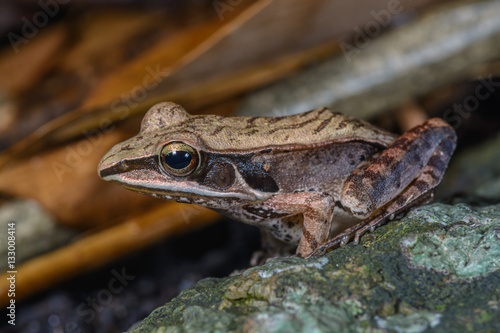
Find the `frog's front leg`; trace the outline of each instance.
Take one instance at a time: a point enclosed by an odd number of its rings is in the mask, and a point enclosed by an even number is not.
[[[331,195],[311,192],[301,192],[279,195],[269,200],[268,204],[272,205],[276,210],[291,215],[302,215],[303,219],[302,234],[296,252],[299,257],[306,257],[322,243],[328,239],[331,226],[335,203],[334,199]]]
[[[336,245],[345,243],[354,235],[356,243],[360,236],[368,230],[380,225],[397,214],[419,204],[430,201],[434,189],[440,182],[456,145],[456,134],[448,124],[439,118],[433,118],[404,134],[372,161],[360,165],[345,181],[341,195],[341,202],[344,208],[357,218],[364,219],[360,223],[321,245],[313,254],[319,254]]]

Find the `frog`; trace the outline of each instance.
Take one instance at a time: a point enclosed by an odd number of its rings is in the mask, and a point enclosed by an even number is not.
[[[140,130],[136,136],[114,146],[99,162],[98,175],[104,180],[116,183],[128,189],[158,198],[207,207],[235,220],[256,226],[261,230],[263,251],[262,258],[271,258],[291,255],[306,258],[324,253],[353,241],[356,245],[362,235],[418,206],[431,202],[456,147],[456,134],[452,127],[441,118],[432,118],[400,135],[393,134],[362,120],[356,119],[324,107],[299,114],[275,117],[228,116],[216,115],[191,115],[181,106],[172,102],[164,102],[151,107],[142,120]]]

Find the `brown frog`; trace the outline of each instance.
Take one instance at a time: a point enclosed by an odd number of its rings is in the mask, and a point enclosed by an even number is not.
[[[456,135],[452,128],[440,118],[431,119],[398,137],[362,121],[322,108],[301,114],[283,117],[227,117],[215,115],[190,115],[179,105],[167,102],[153,106],[145,116],[138,135],[113,147],[100,161],[97,172],[103,179],[117,183],[126,188],[160,198],[205,206],[232,218],[259,227],[263,235],[263,245],[269,256],[286,255],[295,247],[297,256],[304,257],[322,253],[333,247],[344,244],[353,238],[356,243],[362,234],[412,207],[432,200],[434,190],[441,180],[456,145]]]

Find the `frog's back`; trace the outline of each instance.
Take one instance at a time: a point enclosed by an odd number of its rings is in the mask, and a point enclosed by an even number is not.
[[[192,133],[202,138],[207,149],[218,151],[242,151],[261,150],[267,148],[279,148],[283,149],[318,146],[338,142],[361,141],[371,143],[385,147],[394,142],[395,136],[366,122],[343,115],[326,108],[321,108],[300,114],[281,117],[227,117],[215,115],[190,115],[186,113],[181,116],[169,114],[170,119],[176,119],[175,123],[169,122],[163,127],[166,135],[184,131]],[[173,108],[171,106],[163,108],[163,113],[172,112]],[[179,106],[175,105],[175,112],[186,112]]]
[[[206,147],[217,151],[224,150],[249,150],[280,146],[284,147],[315,146],[336,142],[344,142],[361,140],[383,146],[387,146],[395,140],[393,135],[363,121],[334,112],[326,108],[323,108],[300,114],[282,117],[233,117],[211,116],[192,116],[189,121],[185,123],[185,128],[198,134],[203,133]]]

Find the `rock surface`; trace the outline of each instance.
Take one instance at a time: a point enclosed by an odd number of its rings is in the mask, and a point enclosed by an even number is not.
[[[401,220],[392,222],[363,237],[359,245],[350,244],[321,256],[306,260],[298,258],[286,258],[276,259],[262,266],[248,269],[239,275],[220,279],[209,278],[184,291],[170,302],[156,310],[136,327],[131,332],[408,332],[500,332],[500,205],[473,208],[465,204],[450,205],[433,204],[417,208]]]

